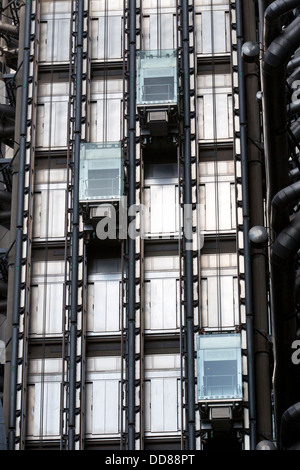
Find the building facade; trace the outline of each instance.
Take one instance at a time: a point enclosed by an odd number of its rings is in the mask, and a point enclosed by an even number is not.
[[[178,450],[290,448],[300,442],[296,430],[299,397],[297,359],[297,276],[299,177],[298,91],[299,1],[155,0],[35,0],[24,2],[2,0],[0,29],[1,57],[1,263],[1,446],[10,450],[33,449]]]

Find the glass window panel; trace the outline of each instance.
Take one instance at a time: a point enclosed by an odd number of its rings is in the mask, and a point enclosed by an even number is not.
[[[238,399],[242,399],[242,372],[241,349],[241,339],[239,334],[216,334],[212,335],[199,335],[197,338],[197,386],[198,400],[209,400]]]
[[[81,145],[80,162],[80,192],[79,197],[81,201],[94,200],[92,201],[118,199],[123,195],[123,162],[121,145],[119,142],[102,144],[90,143]]]
[[[137,55],[137,105],[154,104],[166,103],[170,104],[172,103],[177,104],[178,96],[177,59],[175,50],[156,50],[154,51],[140,51]]]

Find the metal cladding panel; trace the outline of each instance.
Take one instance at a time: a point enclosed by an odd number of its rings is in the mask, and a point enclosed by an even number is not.
[[[65,235],[65,214],[66,192],[66,184],[50,184],[48,185],[37,185],[35,189],[34,202],[33,233],[33,238],[45,239],[52,238],[63,238]]]
[[[42,280],[40,284],[31,286],[31,310],[30,333],[32,335],[62,335],[62,325],[63,293],[63,278],[60,281],[43,283]]]
[[[200,185],[200,219],[201,229],[205,232],[231,232],[235,231],[235,185],[232,181],[222,182],[221,177],[218,177],[218,182],[205,182]]]
[[[92,101],[90,104],[90,111],[91,117],[90,124],[91,142],[104,142],[102,141],[111,142],[120,141],[122,129],[122,122],[121,118],[122,108],[121,96],[116,95],[108,97],[107,101],[100,97],[97,101]]]
[[[151,330],[175,329],[179,327],[179,280],[175,278],[163,278],[161,279],[152,279],[145,282],[145,328]]]
[[[176,432],[180,429],[179,416],[179,407],[180,405],[178,379],[176,378],[153,378],[145,383],[145,430],[152,433],[159,433]]]
[[[120,291],[121,284],[119,280],[108,280],[106,281],[96,281],[88,286],[88,298],[87,321],[87,331],[95,333],[104,332],[120,332],[120,320],[121,290]]]
[[[97,60],[121,60],[122,56],[122,47],[123,41],[122,34],[123,30],[121,13],[113,16],[109,14],[108,18],[101,17],[97,18],[92,18],[91,25],[91,38],[92,36],[91,49],[92,59]]]
[[[230,20],[227,1],[224,6],[214,4],[214,10],[203,8],[201,12],[197,12],[195,17],[196,25],[196,46],[197,54],[208,54],[206,55],[217,54],[223,55],[230,52]],[[215,2],[219,4],[222,2]]]
[[[158,20],[157,15],[155,11],[151,11],[148,16],[146,11],[143,20],[143,50],[153,50],[157,49],[158,45],[162,49],[176,49],[177,45],[176,14],[169,12],[162,12]],[[163,25],[163,29],[164,33],[163,35],[158,34],[158,21],[160,25]]]
[[[227,140],[232,139],[233,135],[232,91],[231,84],[231,76],[228,74],[220,74],[218,75],[204,75],[198,76],[197,92],[198,114],[198,132],[200,141],[209,141],[217,139],[222,140]]]
[[[39,58],[40,62],[65,62],[69,61],[70,29],[70,16],[63,15],[67,17],[51,19],[49,18],[41,20],[40,29],[40,41]]]
[[[37,383],[28,387],[28,404],[29,412],[27,424],[27,436],[35,438],[58,438],[60,434],[60,412],[61,390],[61,384],[53,382],[52,383],[46,382],[44,383]]]
[[[27,435],[29,439],[45,439],[54,438],[58,439],[60,435],[61,392],[62,370],[62,361],[59,359],[29,360],[28,389],[28,404]]]
[[[119,433],[120,403],[120,383],[118,379],[100,379],[86,385],[86,430],[87,434],[97,435],[110,434],[115,434]]]
[[[39,104],[37,107],[37,119],[38,123],[37,142],[37,147],[49,148],[50,147],[67,147],[67,127],[68,105],[68,96],[61,96],[59,101],[54,101],[54,96],[52,101],[51,97],[44,98],[44,102]],[[48,98],[49,102],[45,100]],[[56,100],[58,97],[55,97]]]
[[[150,434],[178,433],[181,426],[181,403],[180,370],[180,359],[179,355],[153,355],[145,357],[145,431]]]
[[[202,255],[201,260],[202,265],[201,280],[202,312],[202,319],[203,327],[209,329],[219,329],[232,328],[240,324],[239,309],[238,279],[237,276],[237,259],[236,254],[228,253],[229,254],[211,255]]]

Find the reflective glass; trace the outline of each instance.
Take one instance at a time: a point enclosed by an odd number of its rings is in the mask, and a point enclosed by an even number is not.
[[[81,202],[88,201],[95,201],[119,199],[123,193],[123,162],[121,145],[118,141],[117,143],[85,143],[81,144],[80,161],[80,191],[79,198]]]
[[[241,340],[239,334],[214,334],[210,335],[199,335],[197,338],[197,384],[198,400],[209,400],[238,399],[242,399],[242,381],[241,358]]]
[[[138,51],[137,56],[137,105],[158,104],[177,104],[178,96],[177,61],[177,55],[175,50],[157,50],[155,51]]]

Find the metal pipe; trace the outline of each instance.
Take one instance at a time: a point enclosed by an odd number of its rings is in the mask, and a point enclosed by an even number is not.
[[[0,23],[0,34],[5,34],[12,37],[17,38],[19,37],[19,30],[18,26],[14,26],[14,25],[7,23],[3,23],[1,20]]]
[[[3,124],[3,123],[0,122],[0,141],[5,139],[6,138],[10,138],[14,136],[15,126],[8,123]]]
[[[78,310],[78,290],[79,268],[78,264],[79,252],[79,180],[80,152],[82,121],[82,87],[83,65],[83,39],[84,9],[84,0],[77,0],[77,20],[75,65],[76,69],[75,74],[75,112],[74,135],[74,146],[73,205],[72,238],[72,258],[71,299],[70,326],[70,340],[69,381],[68,446],[69,451],[75,449],[76,399],[76,383],[77,332]]]
[[[193,288],[193,254],[192,249],[187,248],[191,245],[192,231],[192,186],[191,163],[191,124],[190,97],[191,93],[190,84],[190,53],[189,30],[189,4],[188,0],[182,0],[182,64],[183,68],[182,72],[183,100],[183,146],[184,172],[184,186],[183,190],[184,212],[184,230],[183,247],[185,251],[184,264],[184,292],[185,306],[184,311],[186,335],[186,357],[185,361],[186,381],[186,412],[187,432],[188,450],[195,450],[195,395],[194,330]]]
[[[237,42],[238,72],[239,104],[240,128],[241,156],[242,188],[243,222],[244,253],[245,285],[246,319],[247,347],[248,381],[249,411],[250,441],[250,450],[255,449],[256,443],[256,410],[255,379],[253,337],[253,325],[254,319],[253,304],[252,281],[251,253],[249,236],[250,224],[249,190],[248,183],[247,141],[248,140],[247,129],[246,98],[244,72],[244,66],[242,58],[242,48],[244,40],[243,33],[243,6],[241,0],[236,0],[236,20]]]
[[[128,337],[127,345],[128,349],[127,369],[128,387],[128,450],[135,450],[135,436],[136,418],[135,403],[136,405],[135,391],[136,387],[135,382],[135,362],[136,346],[135,342],[136,336],[135,332],[136,324],[136,275],[135,271],[136,263],[136,240],[129,236],[128,241],[128,306],[127,315]],[[128,149],[129,163],[128,180],[129,184],[128,195],[128,204],[129,208],[135,205],[136,201],[136,0],[129,0],[129,26],[128,41],[129,45],[128,64],[128,81],[129,99],[128,136]],[[134,222],[134,217],[129,216],[129,223]]]
[[[300,56],[296,56],[288,62],[287,68],[287,72],[291,72],[292,71],[296,68],[300,66]]]
[[[300,450],[300,401],[287,409],[283,415],[281,425],[281,442],[280,448],[287,450]]]
[[[273,213],[274,223],[272,227],[277,233],[279,229],[283,224],[283,222],[281,219],[281,215],[284,209],[288,209],[291,205],[296,203],[300,197],[300,180],[291,185],[279,191],[274,197],[272,201],[272,205]]]
[[[299,6],[299,0],[277,0],[272,2],[265,11],[264,20],[265,18],[264,35],[264,43],[267,48],[275,38],[281,33],[282,25],[282,19],[284,14],[288,13]]]
[[[31,22],[32,2],[27,2],[25,6],[24,33],[23,64],[22,68],[23,82],[21,98],[20,121],[19,161],[18,170],[17,203],[15,252],[13,297],[12,318],[11,354],[10,377],[9,413],[8,422],[8,446],[9,450],[15,450],[16,432],[16,417],[17,395],[18,365],[19,333],[21,290],[22,257],[23,239],[24,196],[27,134],[27,119],[29,84],[30,59]]]
[[[0,116],[2,117],[14,119],[15,117],[15,108],[9,105],[3,104],[0,103],[0,114],[4,116]]]
[[[296,214],[291,223],[281,231],[272,247],[271,256],[271,279],[272,285],[271,296],[271,300],[273,308],[273,330],[275,349],[274,394],[275,423],[279,442],[281,438],[280,433],[281,419],[283,414],[287,408],[298,402],[299,398],[300,379],[298,371],[298,367],[291,359],[292,351],[291,347],[294,340],[297,339],[297,316],[295,306],[295,261],[297,252],[300,247],[300,214]]]
[[[272,42],[265,54],[262,73],[263,85],[264,130],[265,146],[265,159],[267,175],[267,205],[268,213],[271,214],[271,200],[279,190],[289,185],[289,178],[288,174],[289,170],[288,158],[289,152],[287,130],[287,108],[285,88],[286,82],[286,66],[291,56],[299,45],[300,29],[300,18],[296,18],[293,22],[283,30],[279,37]],[[287,211],[285,216],[284,227],[289,221]],[[271,216],[271,225],[273,224],[272,215]]]
[[[268,299],[268,277],[266,249],[251,243],[251,262],[253,307],[254,317],[253,322],[254,362],[256,385],[256,416],[257,440],[272,439],[272,404],[270,370],[269,318]],[[257,63],[243,61],[244,72],[247,130],[247,152],[249,192],[250,226],[265,226],[264,212],[263,153],[260,147],[261,139],[260,103],[255,99],[260,87],[259,72]],[[243,34],[244,42],[250,41],[257,42],[257,24],[255,12],[255,3],[251,0],[243,0]],[[263,26],[263,13],[261,11],[259,27]],[[261,29],[260,39],[263,33]]]
[[[288,124],[286,90],[287,64],[300,43],[300,20],[298,16],[290,25],[283,29],[278,15],[286,13],[292,8],[299,6],[299,2],[281,2],[277,1],[272,4],[267,10],[265,25],[265,44],[268,48],[265,53],[262,71],[264,124],[265,154],[267,190],[267,220],[275,240],[270,250],[270,294],[275,362],[273,378],[275,406],[275,427],[279,438],[281,417],[287,407],[300,400],[295,390],[299,389],[298,378],[298,373],[293,366],[291,359],[291,345],[296,336],[295,289],[295,258],[300,232],[299,218],[295,218],[291,223],[288,205],[284,205],[279,211],[277,206],[272,204],[273,197],[282,189],[289,186],[289,147],[287,129]],[[271,6],[275,6],[274,22],[270,21]]]

